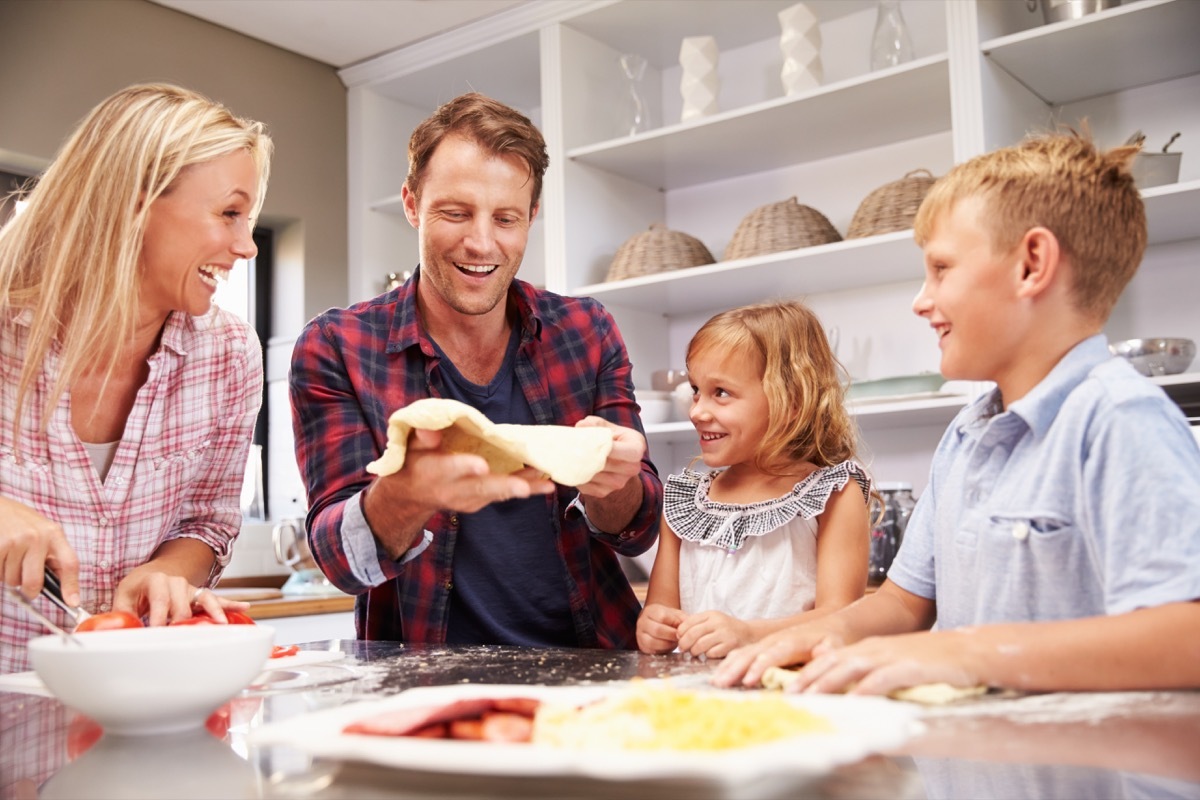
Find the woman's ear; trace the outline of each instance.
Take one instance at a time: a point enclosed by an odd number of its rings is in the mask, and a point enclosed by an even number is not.
[[[1061,249],[1057,238],[1052,231],[1044,227],[1034,227],[1026,232],[1017,249],[1017,255],[1020,261],[1019,296],[1032,298],[1043,294],[1052,284],[1059,271],[1061,260]]]

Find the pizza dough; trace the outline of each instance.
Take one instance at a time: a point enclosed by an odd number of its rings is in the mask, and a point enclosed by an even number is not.
[[[971,687],[959,687],[944,683],[933,683],[914,686],[893,691],[887,695],[893,699],[928,705],[943,705],[984,694],[988,687],[983,685]],[[767,689],[782,690],[798,679],[798,671],[775,667],[770,667],[765,670],[761,680],[762,686]]]
[[[575,427],[552,425],[494,424],[476,409],[458,401],[440,398],[424,398],[396,411],[389,418],[387,447],[381,457],[367,465],[367,471],[380,477],[391,474],[403,468],[409,435],[413,429],[443,430],[443,447],[451,451],[479,455],[486,460],[492,473],[511,474],[527,465],[536,468],[561,485],[576,486],[586,483],[602,470],[612,448],[613,436],[608,427]]]

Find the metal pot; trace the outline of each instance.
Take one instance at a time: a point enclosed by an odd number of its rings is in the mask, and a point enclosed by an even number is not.
[[[1030,4],[1031,11],[1038,1],[1042,6],[1044,18],[1047,24],[1068,20],[1078,19],[1090,14],[1120,5],[1121,0],[1031,0]]]

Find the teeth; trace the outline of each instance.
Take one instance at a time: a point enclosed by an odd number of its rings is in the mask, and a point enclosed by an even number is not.
[[[202,281],[208,285],[215,288],[218,281],[227,281],[231,270],[213,265],[202,265],[199,269]]]
[[[457,264],[456,266],[465,271],[478,274],[487,274],[493,271],[497,268],[497,265],[479,265]]]

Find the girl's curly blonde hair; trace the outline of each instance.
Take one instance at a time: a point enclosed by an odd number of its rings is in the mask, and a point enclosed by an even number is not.
[[[769,426],[755,458],[756,467],[767,474],[788,475],[798,462],[809,462],[821,467],[834,465],[855,457],[858,433],[844,402],[845,371],[834,355],[818,317],[800,301],[783,301],[744,306],[717,314],[705,323],[690,341],[687,353],[688,363],[701,354],[716,351],[758,363],[768,404]]]

